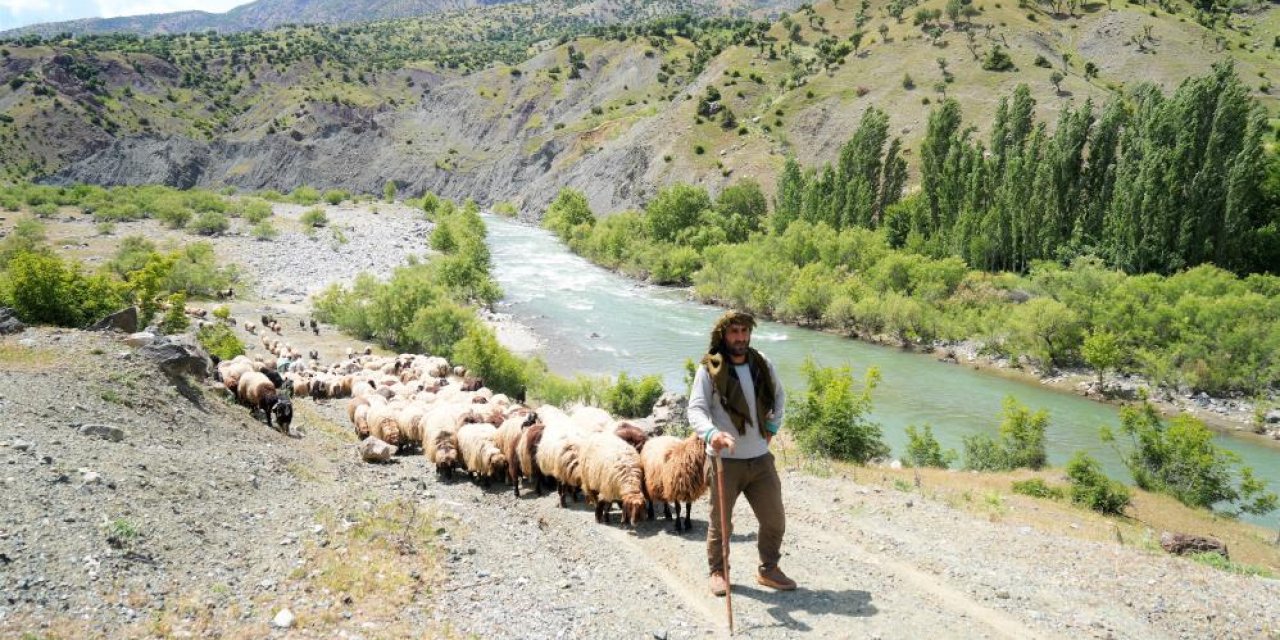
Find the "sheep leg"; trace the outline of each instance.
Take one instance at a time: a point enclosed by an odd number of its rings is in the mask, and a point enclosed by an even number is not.
[[[685,522],[684,531],[690,531],[692,527],[691,514],[691,501],[687,501],[685,505]]]
[[[558,481],[557,482],[557,490],[559,497],[560,508],[566,508],[566,488],[564,484]]]
[[[672,519],[672,515],[670,507],[670,503],[663,501],[664,513],[664,517],[667,521]],[[679,504],[677,501],[676,506],[676,517],[679,518]]]

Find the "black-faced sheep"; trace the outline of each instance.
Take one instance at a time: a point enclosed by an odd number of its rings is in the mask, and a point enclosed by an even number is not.
[[[596,503],[596,522],[608,523],[611,506],[616,502],[622,507],[622,524],[633,525],[643,519],[646,511],[644,493],[643,474],[640,457],[632,446],[611,433],[596,433],[587,437],[582,446],[580,456],[582,487],[590,499]]]
[[[280,401],[277,388],[267,376],[258,372],[248,372],[239,378],[237,389],[237,396],[240,402],[254,410],[263,412],[267,427],[275,428],[272,422],[273,411]],[[292,408],[290,404],[287,417],[292,418]]]
[[[695,435],[682,439],[665,435],[650,439],[640,454],[643,468],[646,494],[650,501],[649,516],[653,518],[653,504],[662,501],[666,519],[671,519],[669,503],[674,503],[676,507],[675,531],[679,532],[691,530],[691,504],[707,492],[708,484],[705,468],[706,458],[705,443]],[[680,502],[685,502],[685,513],[683,522],[680,515]]]

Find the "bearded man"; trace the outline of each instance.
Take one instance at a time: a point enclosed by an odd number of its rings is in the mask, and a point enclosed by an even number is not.
[[[732,511],[739,494],[745,496],[760,525],[757,543],[759,558],[757,583],[779,590],[794,590],[797,584],[785,575],[778,566],[785,522],[780,479],[769,447],[782,422],[785,398],[782,385],[771,362],[749,344],[756,320],[746,312],[730,311],[720,317],[712,331],[709,349],[696,372],[688,405],[689,423],[706,444],[708,457],[719,455],[722,459],[724,499],[720,499],[715,465],[708,469],[711,498],[707,545],[711,592],[718,597],[728,592],[722,536],[732,535]],[[720,507],[723,502],[730,531],[721,531]]]

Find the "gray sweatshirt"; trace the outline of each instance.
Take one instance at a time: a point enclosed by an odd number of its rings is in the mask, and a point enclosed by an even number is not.
[[[764,419],[766,427],[771,433],[776,433],[782,423],[785,404],[785,395],[780,379],[771,361],[765,357],[774,385],[774,409],[772,417],[761,417],[756,415],[757,409],[754,401],[748,402],[750,413],[750,423],[745,428],[745,433],[739,434],[726,410],[722,407],[710,375],[705,366],[699,365],[696,372],[688,405],[689,423],[701,439],[707,443],[706,452],[710,456],[715,453],[708,442],[718,430],[730,433],[736,440],[735,448],[722,450],[721,454],[724,458],[737,459],[752,459],[768,453],[768,444],[760,433],[758,420]],[[754,382],[751,377],[748,364],[734,365],[744,395],[751,400],[755,398]]]

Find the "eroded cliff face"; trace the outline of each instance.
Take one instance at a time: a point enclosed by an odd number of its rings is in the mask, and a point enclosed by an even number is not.
[[[291,190],[301,185],[379,193],[386,181],[395,181],[403,194],[435,193],[452,198],[472,197],[483,203],[507,200],[518,203],[525,212],[539,211],[565,185],[584,191],[597,211],[608,212],[637,206],[654,193],[665,169],[654,166],[655,143],[662,138],[664,124],[679,103],[660,100],[659,63],[631,45],[608,43],[591,61],[581,80],[550,82],[536,72],[556,64],[554,50],[523,64],[521,76],[495,71],[457,79],[432,78],[419,104],[404,108],[344,108],[319,102],[298,110],[289,129],[233,139],[198,140],[186,135],[128,135],[111,139],[51,176],[50,183],[151,184],[191,187]],[[632,112],[622,119],[592,112],[629,93],[648,97],[610,108]]]

